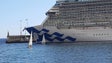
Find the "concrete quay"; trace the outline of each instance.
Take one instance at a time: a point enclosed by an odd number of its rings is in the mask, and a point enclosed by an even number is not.
[[[9,34],[8,32],[7,37],[6,43],[28,43],[30,38],[30,35],[9,35]],[[34,42],[37,40],[33,39],[33,43]]]

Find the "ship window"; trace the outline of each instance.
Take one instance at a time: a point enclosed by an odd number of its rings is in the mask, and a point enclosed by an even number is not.
[[[79,0],[74,0],[77,1]]]
[[[92,35],[95,36],[95,34]]]

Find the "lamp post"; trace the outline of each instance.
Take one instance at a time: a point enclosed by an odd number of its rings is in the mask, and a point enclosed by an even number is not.
[[[25,28],[29,27],[28,26],[28,19],[25,19],[26,24]],[[26,35],[26,29],[25,31],[25,37]]]
[[[22,20],[20,20],[20,35],[22,35]]]
[[[20,41],[22,41],[22,20],[20,20]]]
[[[26,27],[28,27],[28,19],[25,19],[26,23]]]

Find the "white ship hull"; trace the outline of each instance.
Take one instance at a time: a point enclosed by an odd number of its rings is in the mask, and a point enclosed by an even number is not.
[[[108,28],[106,29],[102,28],[98,27],[100,28],[86,29],[64,29],[59,31],[65,32],[64,33],[76,38],[76,41],[112,41],[112,29]]]
[[[38,27],[33,27],[26,29],[30,32],[31,31],[33,31],[34,38],[38,40],[36,41],[40,41],[43,39],[41,37],[44,33],[46,41],[47,42],[83,42],[81,41],[85,42],[90,41],[88,42],[93,41],[91,42],[96,41],[112,41],[112,29],[110,28],[97,27],[93,27],[89,28],[90,27],[86,28],[81,28],[67,29],[58,29],[55,27],[48,27],[36,26]]]

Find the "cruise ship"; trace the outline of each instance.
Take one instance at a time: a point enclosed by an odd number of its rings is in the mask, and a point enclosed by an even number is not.
[[[89,42],[93,41],[92,42],[98,41],[96,42],[108,41],[112,41],[112,0],[57,0],[54,6],[46,12],[46,16],[47,16],[41,25],[33,26],[35,27],[29,27],[25,29],[30,33],[32,32],[33,34],[33,38],[36,39],[37,42],[42,42],[43,38],[44,35],[45,37],[45,41],[48,42]]]

